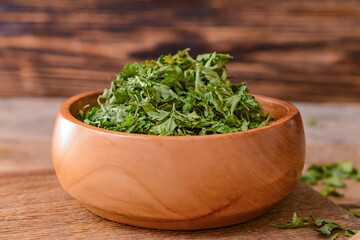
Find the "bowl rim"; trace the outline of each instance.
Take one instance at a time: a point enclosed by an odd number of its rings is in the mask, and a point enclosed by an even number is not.
[[[273,103],[284,107],[287,111],[282,117],[267,125],[243,131],[239,131],[231,133],[227,133],[204,135],[178,136],[171,136],[153,135],[137,133],[129,133],[111,130],[106,129],[93,126],[85,123],[79,120],[71,114],[70,109],[73,104],[83,98],[93,95],[100,95],[104,91],[90,91],[75,95],[65,100],[61,105],[57,115],[57,120],[60,116],[73,124],[77,125],[77,126],[101,133],[105,134],[116,135],[125,137],[154,139],[154,138],[158,139],[163,138],[170,139],[207,138],[211,138],[231,136],[244,135],[251,134],[255,132],[261,131],[273,128],[280,125],[284,124],[294,118],[299,112],[296,106],[288,102],[274,98],[261,95],[257,94],[250,94],[256,98],[261,98],[262,101]]]

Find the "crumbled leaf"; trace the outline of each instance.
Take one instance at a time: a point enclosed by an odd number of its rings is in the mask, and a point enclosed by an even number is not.
[[[337,188],[331,187],[327,187],[324,189],[322,189],[318,191],[321,194],[326,197],[331,196],[339,197],[343,197],[343,194],[339,193],[336,189]]]
[[[291,229],[303,227],[308,225],[308,220],[309,222],[310,218],[302,217],[298,218],[296,212],[294,212],[293,216],[292,221],[290,221],[282,225],[278,225],[272,224],[274,226],[279,227],[277,228]]]
[[[328,187],[335,187],[342,188],[346,186],[342,181],[338,175],[334,175],[330,177],[323,180],[323,183]]]
[[[317,123],[316,119],[312,118],[311,118],[306,121],[306,125],[310,127],[317,125]]]
[[[339,197],[344,196],[335,190],[338,188],[342,188],[346,186],[342,180],[343,179],[355,179],[360,180],[360,170],[355,168],[351,162],[343,160],[338,162],[339,163],[324,165],[311,165],[301,178],[302,182],[312,185],[317,185],[318,181],[322,181],[326,187],[325,189],[321,189],[319,192],[325,196],[334,196]]]
[[[142,106],[143,109],[149,117],[153,120],[158,120],[160,121],[167,117],[167,116],[171,113],[166,111],[154,108],[154,107],[151,103],[147,103]]]
[[[336,233],[332,236],[331,240],[336,239],[343,233],[347,236],[352,236],[356,234],[360,230],[353,230],[345,228],[337,223],[329,219],[323,218],[318,218],[311,216],[309,217],[311,218],[306,218],[302,217],[302,218],[297,217],[296,212],[294,212],[292,221],[287,222],[283,225],[279,225],[271,224],[274,226],[279,228],[290,229],[304,227],[308,226],[311,224],[321,228],[315,228],[314,230],[328,236],[330,236],[334,230],[340,230],[341,232]],[[309,222],[311,219],[313,223]]]
[[[314,168],[312,170],[310,167],[306,173],[302,175],[300,180],[307,184],[314,185],[316,184],[318,180],[322,179],[323,175],[322,172]]]
[[[352,173],[354,169],[354,168],[352,163],[348,161],[341,161],[337,163],[337,168],[345,173]]]
[[[332,240],[336,240],[341,234],[342,233],[337,233],[333,235],[331,239]]]
[[[158,125],[154,126],[150,129],[150,133],[153,133],[159,135],[167,136],[172,135],[172,134],[176,127],[177,126],[173,117],[171,117],[164,122]]]
[[[335,176],[341,178],[351,178],[359,173],[358,169],[354,168],[351,162],[349,161],[339,161],[338,163],[326,165],[317,165],[315,164],[310,166],[307,171],[304,175],[311,174],[309,175],[314,175],[317,181],[318,180]]]
[[[329,236],[335,228],[336,229],[341,229],[338,225],[330,224],[326,224],[324,225],[320,228],[318,229],[314,229],[314,230],[322,233]]]
[[[350,237],[354,236],[358,231],[359,233],[359,230],[355,230],[347,229],[345,231],[345,235]]]
[[[78,112],[79,118],[83,119],[85,117],[84,112],[83,110],[79,110]]]
[[[360,218],[360,212],[357,212],[350,209],[348,209],[348,213],[349,212],[356,217]]]
[[[322,219],[311,216],[314,222],[318,227],[321,226],[320,228],[314,230],[322,233],[328,235],[330,235],[334,229],[344,229],[342,226],[335,222],[331,220],[323,218]]]
[[[353,173],[352,178],[356,179],[356,180],[360,181],[360,169],[356,169],[355,171],[354,169],[354,175]]]
[[[317,226],[321,226],[327,224],[332,224],[340,226],[340,225],[329,219],[323,218],[317,218],[313,216],[311,216],[312,219],[316,225]]]
[[[116,131],[158,135],[197,135],[227,133],[246,130],[263,126],[275,120],[265,113],[260,103],[250,94],[245,82],[235,85],[231,84],[226,74],[226,65],[232,57],[227,54],[211,53],[201,54],[194,58],[189,55],[189,48],[172,55],[162,55],[155,61],[147,61],[140,63],[127,64],[122,71],[115,73],[116,77],[111,83],[110,88],[105,90],[99,97],[97,106],[88,106],[78,112],[78,118],[84,122],[90,125]]]

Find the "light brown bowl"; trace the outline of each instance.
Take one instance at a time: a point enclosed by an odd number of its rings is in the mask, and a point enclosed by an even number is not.
[[[236,133],[199,136],[158,136],[117,132],[94,127],[77,120],[74,116],[85,104],[95,105],[99,92],[89,92],[72,97],[63,103],[58,113],[53,134],[52,153],[55,169],[60,183],[69,194],[80,201],[91,211],[100,216],[114,221],[147,228],[182,230],[215,228],[243,222],[263,214],[272,206],[291,193],[295,188],[303,168],[305,153],[304,131],[300,114],[296,107],[290,103],[267,97],[255,95],[256,99],[262,103],[266,112],[270,112],[277,120],[266,126]]]

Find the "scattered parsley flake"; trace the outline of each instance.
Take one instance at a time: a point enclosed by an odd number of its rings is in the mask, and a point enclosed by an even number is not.
[[[311,218],[300,217],[300,218],[298,217],[296,212],[294,212],[293,215],[292,221],[290,221],[282,225],[278,225],[272,224],[274,226],[279,227],[277,228],[291,229],[303,227],[308,225],[308,223],[307,223],[310,219]]]
[[[331,240],[335,240],[342,234],[340,232],[335,234],[334,234],[331,239]]]
[[[322,189],[318,191],[321,194],[326,197],[331,196],[339,197],[343,197],[344,195],[336,190],[336,188],[332,187],[327,187],[324,189]]]
[[[347,229],[345,231],[345,235],[350,237],[354,236],[358,231],[359,233],[359,230],[355,230]]]
[[[311,118],[307,120],[306,123],[307,126],[312,127],[317,125],[317,120],[313,118]]]
[[[338,229],[342,230],[344,229],[342,226],[335,222],[331,220],[323,218],[322,219],[311,216],[314,222],[318,228],[320,225],[320,228],[314,230],[322,233],[326,235],[330,235],[334,229]]]
[[[310,226],[310,225],[309,221],[312,220],[312,225],[318,227],[314,229],[314,230],[321,233],[321,234],[329,236],[333,233],[334,230],[342,230],[345,235],[350,237],[356,234],[360,230],[354,230],[346,228],[337,223],[332,220],[324,218],[318,218],[311,216],[309,217],[311,218],[302,217],[298,217],[296,213],[297,212],[294,212],[292,220],[288,222],[283,225],[279,225],[271,224],[272,225],[279,228],[287,229],[291,229],[305,227]],[[338,232],[333,235],[331,239],[333,240],[338,238],[341,233],[342,232]]]
[[[322,181],[327,188],[319,190],[320,193],[325,196],[329,196],[342,197],[343,195],[335,190],[338,188],[342,188],[346,187],[346,186],[342,179],[353,179],[360,180],[360,170],[355,168],[352,163],[353,162],[347,161],[341,161],[335,164],[323,165],[317,165],[315,164],[310,166],[307,171],[302,176],[300,180],[305,183],[312,185],[317,185],[318,181]]]

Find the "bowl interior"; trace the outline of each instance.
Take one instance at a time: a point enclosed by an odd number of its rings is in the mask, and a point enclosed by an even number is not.
[[[292,109],[291,108],[290,104],[282,101],[266,97],[258,95],[254,95],[257,101],[259,101],[262,105],[265,113],[268,114],[268,113],[277,120],[282,118],[286,115],[290,113]]]
[[[85,108],[85,110],[94,106],[98,105],[97,99],[98,97],[101,93],[97,92],[80,98],[72,103],[70,106],[70,112],[72,116],[76,118],[78,115],[78,111],[84,109],[82,108],[86,105],[90,105],[89,106],[88,108]]]

